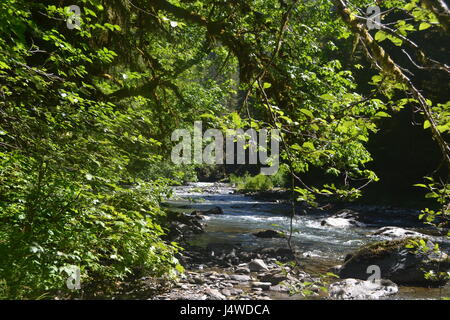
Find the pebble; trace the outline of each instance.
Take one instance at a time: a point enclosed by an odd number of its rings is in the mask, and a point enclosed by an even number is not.
[[[210,297],[213,300],[226,300],[226,297],[217,290],[215,289],[207,289],[206,292]]]
[[[228,289],[224,289],[220,292],[225,296],[227,296],[227,297],[232,295],[231,291]]]
[[[251,277],[247,275],[232,275],[229,277],[233,280],[241,282],[247,282],[251,280]]]
[[[255,272],[262,271],[268,271],[269,269],[265,262],[261,259],[253,259],[248,265],[250,271],[257,271]]]
[[[250,273],[250,269],[246,267],[240,267],[238,268],[234,271],[238,274],[248,274]]]
[[[272,284],[269,282],[253,282],[252,285],[253,288],[260,288],[262,290],[269,290],[269,288],[270,288]]]

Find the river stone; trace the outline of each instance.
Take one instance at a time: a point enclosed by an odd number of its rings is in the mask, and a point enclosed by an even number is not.
[[[248,274],[250,273],[250,269],[247,267],[238,267],[235,271],[235,273],[242,274]]]
[[[260,253],[266,257],[270,257],[276,259],[277,261],[281,261],[286,262],[295,259],[295,258],[292,251],[288,248],[280,248],[269,247],[261,249]]]
[[[231,289],[230,290],[231,294],[234,295],[238,295],[244,292],[242,291],[244,290],[237,288],[233,288]]]
[[[398,288],[396,284],[389,280],[385,280],[383,279],[374,281],[370,281],[350,278],[331,284],[329,288],[329,293],[330,297],[334,299],[355,300],[376,300],[398,293]]]
[[[204,227],[198,218],[193,216],[188,215],[184,213],[178,213],[169,211],[168,216],[170,223],[169,227],[169,231],[165,238],[171,241],[181,241],[187,237],[191,236],[193,234],[199,234],[205,232]]]
[[[270,274],[265,274],[259,278],[262,282],[269,282],[273,285],[276,285],[283,281],[287,280],[287,278],[285,275],[281,274],[272,274],[268,273]]]
[[[224,213],[222,208],[218,207],[215,207],[205,211],[196,210],[190,214],[195,216],[202,215],[215,215],[222,214]]]
[[[269,288],[270,288],[272,284],[269,282],[262,282],[256,281],[252,283],[252,288],[259,288],[263,290],[269,290]]]
[[[332,216],[326,219],[321,221],[321,225],[324,226],[329,226],[339,228],[346,228],[350,227],[359,226],[361,227],[365,225],[364,224],[358,221],[359,217],[359,213],[348,209],[345,209],[338,212]]]
[[[204,292],[210,297],[210,300],[226,300],[226,297],[222,294],[216,289],[208,289]]]
[[[351,227],[352,225],[349,220],[347,220],[343,218],[337,218],[331,217],[322,221],[321,224],[323,226],[328,226],[340,228],[344,228]]]
[[[252,234],[255,236],[261,238],[284,238],[284,236],[282,233],[272,230],[264,230],[266,231],[262,231],[255,233]]]
[[[195,284],[204,284],[206,281],[202,278],[198,276],[196,276],[192,279]]]
[[[225,296],[227,297],[232,295],[231,291],[228,289],[222,289],[221,293]]]
[[[277,292],[285,293],[289,292],[289,290],[287,286],[280,284],[276,284],[278,285],[272,286],[268,289],[275,292]]]
[[[367,273],[368,267],[374,265],[379,267],[381,271],[381,278],[388,279],[400,285],[429,286],[438,286],[446,283],[447,279],[425,279],[424,273],[432,270],[444,272],[450,270],[450,260],[447,254],[431,250],[424,252],[415,248],[407,248],[406,245],[410,243],[410,240],[419,241],[422,238],[407,238],[403,239],[377,242],[362,247],[354,253],[347,255],[343,264],[339,271],[340,278],[353,278],[365,280],[372,274]],[[425,239],[423,240],[428,242],[427,246],[432,249],[435,245],[430,241]]]
[[[248,266],[250,270],[250,271],[254,272],[263,271],[267,271],[269,270],[267,266],[263,260],[261,259],[255,259],[250,262],[249,262]]]
[[[180,292],[179,296],[172,297],[171,300],[207,300],[208,296],[204,294],[188,293],[187,294],[185,293],[181,294]]]
[[[230,279],[235,280],[241,282],[247,282],[251,280],[251,277],[247,275],[242,275],[232,274],[234,275],[230,275]]]
[[[408,237],[418,237],[430,239],[430,237],[428,236],[415,231],[405,229],[397,227],[389,226],[385,227],[383,227],[377,230],[370,234],[368,235],[371,236],[380,236],[387,237],[391,239],[402,239]]]

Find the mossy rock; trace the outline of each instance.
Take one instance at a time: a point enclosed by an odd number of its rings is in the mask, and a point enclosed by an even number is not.
[[[346,256],[345,261],[347,261],[352,258],[358,259],[368,259],[381,258],[392,253],[393,251],[399,248],[404,248],[411,240],[420,241],[422,238],[405,238],[403,239],[389,240],[376,242],[365,245],[358,249],[355,253],[349,254]]]
[[[433,250],[434,244],[430,241],[423,238],[412,237],[408,238],[395,240],[376,242],[362,247],[352,254],[347,255],[339,272],[340,278],[354,278],[363,280],[367,280],[372,274],[367,272],[368,267],[374,265],[379,267],[381,272],[381,278],[390,280],[398,284],[406,285],[429,286],[437,286],[445,284],[447,281],[444,276],[433,279],[427,279],[424,274],[432,270],[436,272],[445,272],[450,269],[450,260],[446,254],[441,252],[436,252]],[[425,252],[415,248],[406,247],[413,241],[417,242],[424,241],[430,249]]]

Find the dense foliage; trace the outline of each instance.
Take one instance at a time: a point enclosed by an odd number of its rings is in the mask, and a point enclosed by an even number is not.
[[[177,244],[164,242],[164,213],[159,204],[170,193],[168,185],[192,179],[194,166],[178,167],[170,163],[171,132],[179,128],[192,128],[194,120],[204,120],[205,126],[221,128],[276,128],[281,130],[281,159],[293,177],[298,199],[314,202],[317,196],[353,199],[359,196],[361,188],[378,177],[366,167],[372,158],[366,147],[370,135],[376,133],[378,124],[389,119],[391,111],[418,105],[424,129],[429,130],[442,151],[443,163],[448,165],[449,151],[445,138],[450,130],[449,101],[433,100],[420,94],[420,78],[403,79],[405,67],[395,61],[396,49],[413,49],[415,70],[430,72],[448,80],[448,66],[433,59],[424,48],[417,49],[408,37],[434,37],[448,39],[448,16],[436,14],[433,0],[422,1],[390,0],[382,4],[390,13],[383,16],[393,27],[369,33],[357,17],[372,2],[356,1],[347,8],[341,1],[225,0],[79,0],[76,4],[81,8],[80,25],[68,29],[67,21],[78,20],[65,6],[74,4],[67,1],[2,0],[0,7],[0,298],[37,298],[66,288],[67,268],[78,265],[85,283],[96,281],[107,287],[139,272],[155,277],[172,276],[182,269],[172,255],[179,250]],[[321,171],[330,181],[314,187],[303,182],[302,175],[314,168]],[[275,178],[256,177],[247,181],[249,190],[283,184]],[[380,51],[379,45],[390,41],[389,50]],[[443,209],[426,213],[448,214],[448,206]]]

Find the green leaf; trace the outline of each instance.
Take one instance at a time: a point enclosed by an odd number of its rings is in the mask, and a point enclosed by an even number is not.
[[[377,117],[391,117],[388,113],[381,111],[378,112],[374,115]]]
[[[97,17],[96,13],[92,10],[85,7],[83,8],[86,15],[91,15],[89,16]]]
[[[387,35],[389,36],[387,36],[390,41],[395,45],[397,46],[401,46],[403,42],[403,41],[395,36]]]
[[[330,277],[339,278],[339,276],[331,272],[326,273],[325,275]]]
[[[416,6],[415,2],[410,2],[408,3],[404,6],[404,9],[407,11],[409,11],[416,7]]]
[[[305,142],[304,142],[302,146],[305,148],[312,150],[315,150],[315,147],[313,143],[309,141]]]
[[[430,127],[431,125],[429,121],[427,120],[425,120],[424,123],[423,128],[426,129]]]
[[[430,24],[426,22],[422,22],[419,26],[419,31],[424,30],[425,30],[431,27],[431,25]]]
[[[379,75],[374,75],[372,78],[372,82],[375,83],[377,83],[381,81],[382,79],[383,78]]]
[[[303,109],[300,109],[301,112],[311,118],[314,118],[314,116],[312,112],[310,110],[302,108]]]
[[[322,95],[319,97],[325,100],[334,100],[335,98],[332,94],[328,93]]]
[[[230,115],[232,116],[232,121],[236,126],[240,126],[241,124],[241,119],[240,115],[236,112],[234,112]]]
[[[184,268],[182,265],[178,264],[175,266],[175,267],[178,272],[183,273],[185,269]]]
[[[10,69],[10,66],[4,62],[2,61],[0,61],[0,69]]]
[[[358,135],[358,139],[362,141],[367,142],[369,140],[368,137],[367,137],[363,135]]]
[[[387,36],[386,33],[380,30],[381,31],[378,31],[375,35],[375,40],[380,42],[386,39]]]

